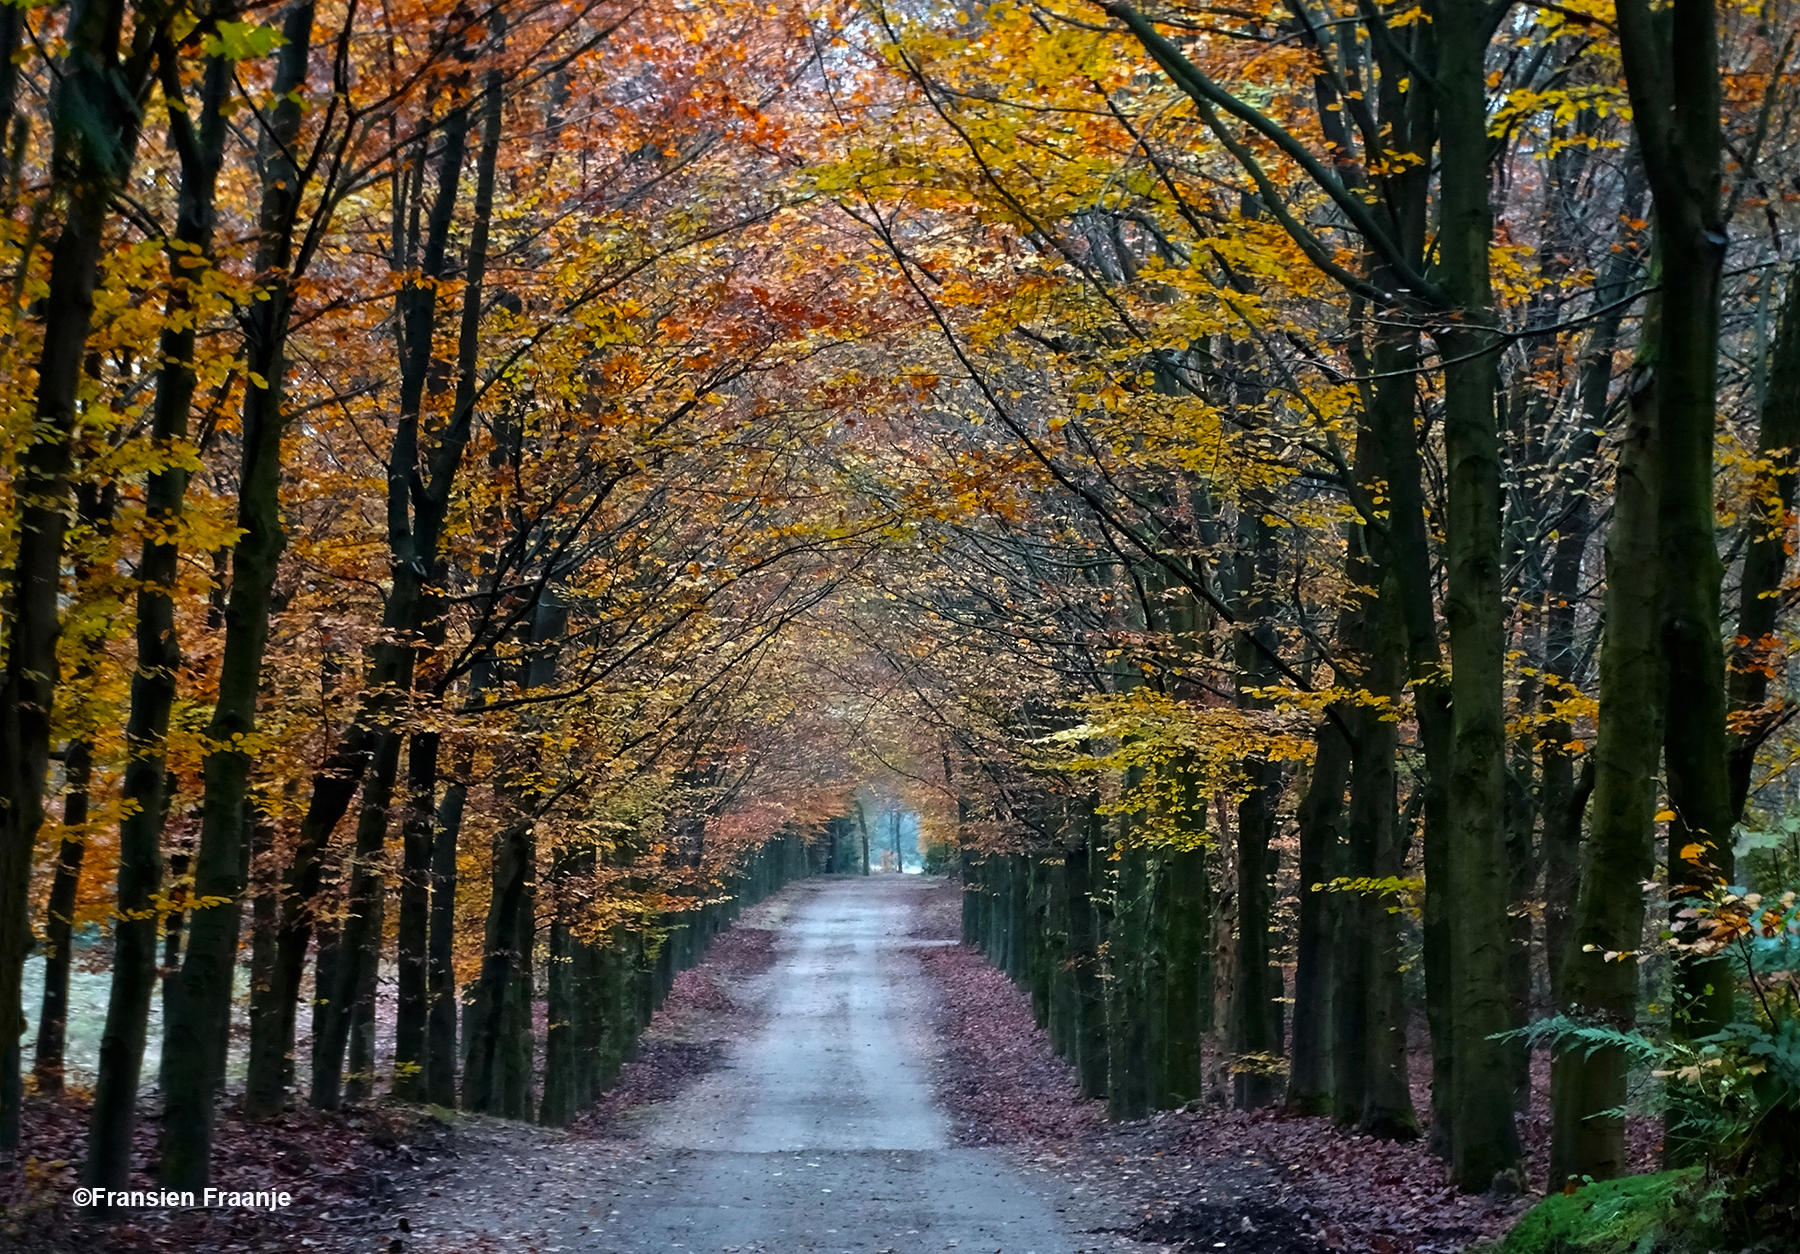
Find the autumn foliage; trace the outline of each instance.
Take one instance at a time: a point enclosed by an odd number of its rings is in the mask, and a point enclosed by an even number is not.
[[[876,811],[916,814],[930,868],[960,875],[965,936],[1028,988],[1059,1051],[1119,1117],[1208,1099],[1285,1106],[1408,1139],[1424,1132],[1468,1191],[1524,1184],[1515,1109],[1529,1098],[1534,1048],[1556,1086],[1550,1185],[1627,1170],[1630,1104],[1647,1069],[1666,1070],[1672,1162],[1700,1161],[1793,1096],[1762,1097],[1729,1136],[1670,1068],[1634,1043],[1792,1047],[1793,965],[1736,954],[1755,939],[1787,944],[1793,448],[1800,443],[1800,298],[1794,280],[1796,43],[1787,11],[1697,0],[1240,6],[299,1],[0,6],[0,565],[8,572],[0,707],[0,1016],[19,1028],[39,1094],[62,1089],[71,963],[109,976],[102,1062],[93,1079],[89,1177],[123,1180],[142,1091],[166,1110],[166,1182],[204,1181],[235,1015],[245,1016],[243,1112],[398,1097],[567,1124],[616,1074],[648,988],[667,987],[734,905],[813,869],[862,869]],[[141,1075],[150,1006],[160,1005],[167,1064]],[[23,1080],[0,1094],[14,1142]],[[1413,1107],[1412,1068],[1431,1073],[1429,1108]]]

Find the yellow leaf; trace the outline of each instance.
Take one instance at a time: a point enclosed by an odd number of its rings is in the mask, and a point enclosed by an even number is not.
[[[1674,811],[1670,809],[1664,809],[1657,812],[1655,816],[1655,821],[1672,821],[1676,816]]]

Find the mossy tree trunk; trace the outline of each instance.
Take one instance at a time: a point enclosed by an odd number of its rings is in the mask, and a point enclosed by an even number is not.
[[[1654,857],[1657,769],[1663,738],[1665,668],[1658,623],[1663,563],[1659,538],[1658,499],[1663,454],[1658,437],[1654,363],[1642,360],[1627,385],[1631,403],[1618,449],[1612,525],[1606,543],[1605,633],[1600,656],[1601,719],[1593,758],[1595,779],[1570,938],[1559,984],[1566,1015],[1626,1031],[1635,1023],[1639,990],[1639,966],[1632,956],[1640,945],[1646,906],[1641,884],[1650,874]],[[1628,1172],[1624,1120],[1613,1113],[1626,1103],[1629,1059],[1616,1047],[1589,1051],[1583,1042],[1563,1042],[1552,1057],[1553,1131],[1550,1177],[1553,1187],[1571,1178],[1607,1179]]]
[[[1511,897],[1503,825],[1506,738],[1504,690],[1506,646],[1499,444],[1495,403],[1496,337],[1489,272],[1493,227],[1490,187],[1486,52],[1500,14],[1478,0],[1442,0],[1431,9],[1437,47],[1436,90],[1440,138],[1438,252],[1443,286],[1452,308],[1441,313],[1432,335],[1444,360],[1444,433],[1447,479],[1445,615],[1451,656],[1452,748],[1444,893],[1451,947],[1450,1026],[1452,1049],[1450,1156],[1452,1178],[1464,1191],[1484,1190],[1500,1174],[1518,1171],[1520,1156],[1507,1047],[1498,1037],[1509,1027],[1507,1000]]]

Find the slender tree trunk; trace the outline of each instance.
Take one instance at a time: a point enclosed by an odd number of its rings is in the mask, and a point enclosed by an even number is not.
[[[1338,1034],[1333,1003],[1347,955],[1340,938],[1347,901],[1342,895],[1323,890],[1326,882],[1341,873],[1340,843],[1346,823],[1344,799],[1358,747],[1349,730],[1360,725],[1357,704],[1335,702],[1317,728],[1312,774],[1297,813],[1299,832],[1299,933],[1297,942],[1292,1050],[1286,1104],[1297,1113],[1320,1115],[1337,1113],[1341,1104],[1334,1094],[1334,1077],[1343,1070],[1334,1056]],[[1341,609],[1336,646],[1355,666],[1365,649],[1369,609],[1360,602]],[[1357,588],[1368,584],[1372,566],[1358,533],[1347,536],[1346,584]],[[1366,426],[1358,435],[1356,458],[1359,480],[1372,479],[1373,440]],[[1344,675],[1337,682],[1349,684],[1351,676]]]
[[[375,1082],[375,1059],[378,988],[378,972],[385,926],[386,901],[384,892],[377,886],[370,903],[368,923],[359,927],[361,946],[357,951],[357,975],[349,1008],[342,1092],[343,1100],[353,1105],[365,1104],[372,1096]],[[376,875],[385,873],[385,856],[375,860]],[[385,836],[386,816],[384,811],[381,822]]]
[[[1228,1028],[1228,1043],[1234,1070],[1233,1102],[1239,1109],[1253,1109],[1274,1103],[1280,1094],[1278,1063],[1281,1050],[1280,1035],[1271,1033],[1271,1005],[1279,1005],[1280,985],[1271,987],[1271,975],[1279,979],[1279,969],[1270,965],[1268,939],[1273,909],[1269,870],[1276,772],[1269,764],[1253,760],[1246,764],[1248,794],[1238,807],[1236,855],[1237,904],[1236,937]]]
[[[1447,1159],[1454,1116],[1451,1100],[1454,1074],[1451,1023],[1453,971],[1448,894],[1449,798],[1452,734],[1449,685],[1442,657],[1433,597],[1432,557],[1415,424],[1416,387],[1409,373],[1419,367],[1420,336],[1405,325],[1377,325],[1370,359],[1379,380],[1369,402],[1370,430],[1392,501],[1386,526],[1367,529],[1377,566],[1398,575],[1409,671],[1425,771],[1416,786],[1421,790],[1424,831],[1422,858],[1426,884],[1422,920],[1426,1009],[1432,1049],[1431,1149]],[[1404,311],[1390,311],[1389,324],[1407,319]]]
[[[1361,1118],[1369,1069],[1367,1013],[1371,1002],[1369,960],[1372,943],[1372,901],[1365,890],[1344,889],[1336,894],[1334,944],[1336,952],[1330,1003],[1332,1031],[1331,1054],[1333,1067],[1331,1116],[1341,1125],[1353,1125]],[[1358,753],[1352,777],[1353,798],[1344,841],[1333,869],[1336,876],[1353,881],[1370,879],[1373,873],[1376,831],[1388,802],[1382,786],[1390,782],[1391,763],[1381,761],[1382,738],[1370,711],[1356,711]]]
[[[1737,630],[1731,666],[1729,699],[1733,713],[1753,720],[1754,730],[1734,737],[1730,761],[1731,813],[1735,821],[1742,816],[1750,791],[1755,756],[1770,719],[1764,706],[1768,699],[1769,666],[1781,647],[1775,636],[1781,602],[1780,593],[1787,575],[1789,531],[1795,496],[1795,470],[1800,461],[1800,267],[1790,273],[1772,351],[1758,441],[1758,458],[1768,463],[1769,471],[1747,525],[1750,531],[1741,574]]]
[[[276,930],[278,926],[279,904],[267,857],[276,837],[274,826],[266,815],[254,814],[252,818],[253,826],[250,854],[252,903],[251,908],[250,1033],[252,1041],[268,1031],[267,1018],[279,1012],[269,998],[276,953]],[[293,1043],[290,1039],[284,1046],[283,1055],[291,1055]],[[295,781],[289,781],[290,795]]]
[[[421,406],[429,372],[436,324],[436,280],[443,278],[469,123],[468,107],[459,105],[445,121],[437,184],[420,269],[427,282],[402,289],[395,314],[401,342],[399,422],[389,460],[388,520],[393,582],[384,613],[384,625],[395,638],[377,646],[378,658],[362,718],[381,726],[412,690],[416,642],[428,596],[425,583],[437,561],[438,529],[416,516],[424,488],[447,489],[449,481],[421,483],[419,473]],[[381,905],[386,889],[381,863],[401,745],[398,732],[378,731],[363,779],[364,798],[357,829],[355,870],[350,883],[350,913],[345,926],[343,960],[326,1003],[325,1030],[314,1042],[313,1105],[334,1110],[340,1098],[345,1047],[352,1042],[351,1020],[374,1026],[368,1002],[381,949]],[[402,914],[408,929],[405,976],[409,1024],[415,1021],[422,994],[422,973],[416,960],[416,929],[424,914],[416,900]],[[416,839],[406,865],[416,898],[422,863],[428,863],[428,853]],[[418,1044],[409,1026],[409,1046]],[[416,1056],[402,1061],[417,1066]]]
[[[1331,934],[1334,910],[1330,895],[1317,889],[1328,879],[1327,862],[1338,842],[1351,757],[1350,744],[1339,723],[1346,711],[1336,710],[1337,718],[1321,719],[1316,734],[1316,749],[1307,791],[1299,805],[1299,911],[1294,1000],[1293,1035],[1286,1103],[1297,1114],[1321,1115],[1330,1110],[1331,1060],[1328,1049],[1329,1001],[1335,978]]]
[[[1201,1099],[1204,1091],[1202,1040],[1208,1024],[1211,997],[1208,934],[1211,928],[1205,850],[1199,848],[1169,852],[1164,858],[1167,888],[1166,961],[1167,980],[1164,1088],[1159,1107],[1176,1108]]]
[[[1536,834],[1534,735],[1514,738],[1504,776],[1505,802],[1502,821],[1509,886],[1509,919],[1506,998],[1509,1030],[1522,1030],[1531,1020],[1533,984],[1534,928],[1531,908],[1540,871]],[[1507,1041],[1515,1113],[1528,1115],[1531,1096],[1531,1044],[1521,1037]],[[1537,705],[1536,679],[1528,675],[1520,682],[1516,697],[1523,708]],[[1534,668],[1541,671],[1540,657]]]
[[[93,761],[92,732],[83,727],[66,745],[64,756],[64,786],[63,833],[52,879],[45,925],[44,983],[32,1075],[40,1094],[60,1094],[63,1090],[70,972],[72,968],[73,918],[85,853]],[[77,489],[77,516],[83,530],[96,537],[111,531],[117,496],[116,486],[87,482]],[[70,680],[79,701],[87,695],[94,679],[98,650],[90,646]],[[91,586],[96,573],[85,559],[77,559],[74,572],[77,597]]]
[[[348,910],[340,933],[337,962],[329,983],[320,987],[321,1015],[313,1043],[310,1103],[321,1110],[335,1110],[344,1096],[344,1059],[367,998],[373,997],[373,979],[380,956],[385,884],[385,845],[393,781],[397,773],[400,739],[398,732],[384,731],[378,735],[372,762],[364,778],[364,795],[358,823],[348,882]],[[369,1078],[355,1067],[361,1058],[352,1063],[353,1079],[364,1088]]]
[[[407,775],[408,802],[402,827],[403,856],[397,941],[398,982],[396,1016],[394,1096],[415,1102],[425,1095],[429,1006],[428,975],[429,924],[433,838],[436,821],[436,782],[440,735],[434,730],[414,731],[409,743]]]
[[[168,860],[166,893],[169,904],[162,931],[162,959],[158,973],[164,1023],[178,1015],[173,1003],[180,995],[179,973],[182,949],[182,941],[191,886],[189,879],[191,853],[185,850],[171,853]],[[167,1092],[169,1058],[165,1052],[158,1084]]]
[[[569,851],[552,871],[555,918],[550,927],[546,990],[547,1002],[544,1081],[538,1121],[547,1126],[567,1126],[585,1103],[583,1069],[586,1042],[579,1031],[582,1008],[584,951],[590,948],[577,938],[568,916],[575,914],[580,898],[569,893],[570,888],[592,878],[596,864],[596,851],[591,847]],[[688,958],[697,962],[711,936],[696,920],[694,948]]]
[[[469,775],[472,769],[472,754],[466,749],[462,751],[437,813],[437,829],[433,838],[427,973],[429,1004],[426,1050],[426,1098],[432,1104],[454,1109],[456,1105],[457,1003],[453,958],[457,873],[456,858]]]
[[[205,756],[203,814],[194,885],[195,897],[223,899],[227,904],[195,911],[182,969],[178,1016],[164,1027],[168,1061],[160,1177],[164,1187],[200,1191],[209,1177],[216,1094],[223,1079],[213,1068],[217,1045],[226,1036],[239,937],[242,855],[251,769],[251,755],[239,747],[254,736],[274,584],[285,543],[279,497],[283,417],[284,352],[291,297],[292,229],[302,193],[291,155],[298,136],[312,25],[313,0],[300,0],[283,19],[284,44],[277,58],[270,140],[266,143],[256,268],[267,299],[256,302],[246,317],[246,367],[266,384],[247,390],[242,418],[237,524],[241,533],[234,550],[217,700],[207,734],[211,744],[225,746]]]
[[[66,1032],[70,974],[72,967],[73,918],[84,853],[92,763],[92,745],[84,739],[70,742],[64,754],[65,783],[63,821],[65,833],[60,844],[48,904],[45,932],[44,988],[33,1062],[33,1075],[39,1094],[59,1095],[63,1092]]]
[[[1732,810],[1724,659],[1720,628],[1721,563],[1716,549],[1713,462],[1722,267],[1728,242],[1720,196],[1722,141],[1717,9],[1712,0],[1679,0],[1654,11],[1648,0],[1622,0],[1617,13],[1622,61],[1652,199],[1661,313],[1648,351],[1655,376],[1656,436],[1662,452],[1658,528],[1663,580],[1659,639],[1666,665],[1667,700],[1680,703],[1681,717],[1664,719],[1666,792],[1674,817],[1668,831],[1670,893],[1678,896],[1732,878]],[[1671,1011],[1675,1035],[1690,1039],[1714,1032],[1730,1021],[1735,983],[1726,957],[1680,959],[1675,965]],[[1673,1113],[1665,1130],[1665,1157],[1674,1165],[1698,1156],[1705,1134]]]
[[[30,438],[18,449],[13,481],[15,558],[0,609],[10,623],[4,677],[0,684],[0,1068],[0,1155],[9,1155],[18,1145],[20,1106],[20,1038],[26,1027],[21,998],[23,965],[31,942],[28,896],[33,849],[41,826],[58,678],[59,602],[78,399],[108,212],[134,161],[141,101],[150,67],[149,49],[165,16],[148,11],[139,16],[129,57],[120,61],[124,0],[78,0],[70,9],[63,35],[66,48],[52,99],[51,193],[65,197],[59,231],[51,242],[47,292],[42,296],[43,336]],[[13,91],[13,70],[0,85]]]
[[[1075,824],[1065,855],[1069,887],[1070,968],[1076,1011],[1074,1061],[1083,1095],[1090,1098],[1105,1097],[1107,1085],[1107,1062],[1102,945],[1104,939],[1102,919],[1094,901],[1104,882],[1105,854],[1099,845],[1102,823],[1095,811],[1096,800],[1091,795],[1079,799]]]
[[[1361,1105],[1357,1124],[1367,1133],[1384,1139],[1411,1140],[1420,1132],[1411,1097],[1407,1044],[1408,1019],[1404,983],[1397,897],[1373,893],[1360,900],[1365,913],[1363,970],[1366,989],[1363,1022]],[[1398,722],[1365,710],[1366,723],[1358,737],[1357,807],[1366,817],[1371,876],[1378,881],[1395,881],[1405,876],[1411,815],[1402,816],[1397,805]],[[1394,698],[1401,694],[1406,667],[1400,584],[1397,574],[1388,571],[1374,612],[1365,683],[1370,692]]]
[[[1140,848],[1121,849],[1114,864],[1113,902],[1106,949],[1107,1056],[1107,1114],[1114,1119],[1137,1119],[1149,1114],[1151,1093],[1148,991],[1148,968],[1150,896],[1146,853]]]
[[[1663,562],[1659,550],[1658,500],[1662,453],[1658,440],[1654,366],[1642,361],[1628,385],[1632,402],[1619,448],[1612,523],[1606,544],[1605,634],[1600,657],[1600,722],[1594,755],[1595,777],[1578,897],[1560,983],[1567,1014],[1626,1031],[1635,1023],[1639,988],[1638,950],[1646,907],[1641,885],[1650,873],[1654,856],[1657,763],[1661,752],[1665,676],[1657,620]],[[1624,1119],[1611,1113],[1626,1104],[1628,1060],[1622,1050],[1605,1048],[1590,1052],[1583,1042],[1567,1042],[1552,1055],[1553,1131],[1550,1180],[1553,1189],[1570,1178],[1608,1179],[1627,1172]]]
[[[1070,881],[1068,873],[1067,843],[1069,838],[1070,807],[1064,798],[1055,843],[1044,857],[1045,891],[1045,954],[1047,987],[1046,1028],[1052,1048],[1058,1055],[1073,1064],[1076,1056],[1078,1016],[1070,964],[1073,956],[1070,933]]]
[[[1279,1064],[1283,1050],[1281,967],[1271,964],[1269,939],[1272,916],[1271,855],[1281,783],[1279,767],[1255,757],[1243,763],[1246,792],[1239,804],[1236,847],[1238,894],[1237,942],[1227,1035],[1235,1066],[1234,1102],[1241,1109],[1257,1108],[1277,1101],[1281,1090]],[[1277,682],[1267,660],[1276,642],[1266,621],[1277,565],[1274,530],[1265,520],[1273,505],[1265,491],[1248,493],[1240,511],[1236,602],[1243,622],[1234,645],[1242,706],[1259,709],[1267,702],[1243,692]]]
[[[481,977],[469,1001],[461,1108],[473,1112],[523,1118],[526,1112],[511,1099],[517,1097],[517,1022],[522,986],[524,1005],[529,1008],[531,971],[530,960],[534,850],[531,820],[521,818],[502,831],[495,840],[494,889],[487,921]]]
[[[168,301],[169,323],[158,344],[163,365],[153,414],[152,434],[163,463],[149,478],[145,514],[155,530],[147,539],[138,572],[137,666],[133,674],[126,734],[128,755],[123,782],[124,817],[120,821],[118,899],[122,917],[115,930],[114,968],[90,1125],[87,1172],[90,1182],[114,1189],[126,1188],[150,996],[155,982],[156,917],[149,906],[162,876],[160,844],[169,799],[165,744],[181,660],[172,598],[180,559],[175,533],[190,475],[182,463],[194,390],[195,313],[192,286],[200,276],[190,259],[210,260],[217,179],[222,162],[226,122],[223,111],[231,86],[231,63],[217,57],[207,62],[197,119],[172,108],[169,131],[183,168],[176,233],[170,243],[172,284]],[[165,97],[180,100],[179,72],[172,49],[161,50]]]
[[[1592,758],[1578,781],[1568,744],[1575,734],[1567,719],[1554,719],[1544,728],[1540,803],[1544,825],[1543,840],[1546,962],[1553,998],[1559,1009],[1567,1006],[1561,982],[1569,960],[1568,940],[1578,888],[1582,817],[1595,782]],[[1627,286],[1641,271],[1636,228],[1624,225],[1595,285],[1594,303],[1607,311],[1596,320],[1580,367],[1579,398],[1585,432],[1570,458],[1577,474],[1585,467],[1598,467],[1600,436],[1611,407],[1614,358],[1626,309]],[[1583,581],[1586,553],[1594,525],[1589,492],[1576,493],[1561,528],[1551,570],[1546,627],[1546,671],[1561,683],[1546,683],[1545,702],[1561,700],[1568,692],[1561,684],[1578,684],[1576,646],[1576,598]],[[1643,163],[1635,149],[1628,159],[1621,203],[1626,222],[1640,213],[1645,193]]]
[[[574,1033],[576,1008],[575,974],[576,944],[567,924],[559,920],[551,923],[548,944],[548,963],[546,971],[546,1035],[543,1092],[537,1118],[540,1125],[566,1127],[576,1112],[576,1042]]]

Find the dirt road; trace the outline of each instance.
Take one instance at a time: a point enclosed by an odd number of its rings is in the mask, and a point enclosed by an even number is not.
[[[721,1254],[755,1251],[956,1251],[960,1254],[1069,1254],[1114,1246],[1110,1239],[1078,1236],[1060,1211],[1069,1195],[1050,1175],[1028,1176],[995,1151],[957,1146],[930,1089],[930,1065],[936,1053],[930,988],[909,949],[932,943],[907,937],[920,883],[915,877],[881,876],[804,882],[787,889],[772,968],[732,990],[758,1027],[730,1045],[723,1063],[671,1101],[642,1107],[622,1122],[620,1139],[600,1142],[521,1129],[489,1128],[486,1149],[408,1211],[412,1248],[629,1254],[676,1249]]]

